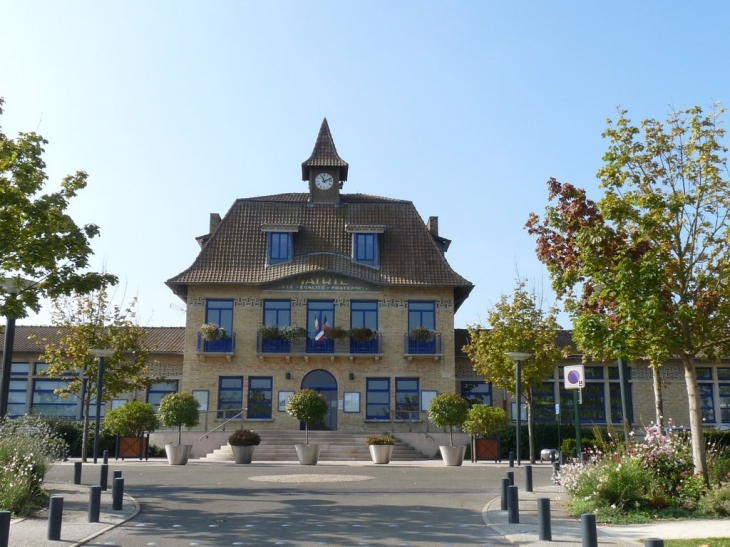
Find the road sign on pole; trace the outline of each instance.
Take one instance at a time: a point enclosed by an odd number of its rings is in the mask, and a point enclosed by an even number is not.
[[[582,389],[585,384],[585,379],[584,366],[582,365],[564,366],[564,383],[565,389]]]

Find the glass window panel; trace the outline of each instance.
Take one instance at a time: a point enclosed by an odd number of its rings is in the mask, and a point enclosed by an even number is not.
[[[714,423],[715,421],[714,403],[713,396],[713,384],[698,384],[700,396],[702,416],[704,421],[710,423]]]
[[[264,325],[276,325],[282,327],[291,325],[291,302],[288,300],[264,300]]]
[[[233,322],[233,300],[212,299],[206,301],[206,323],[215,323],[225,330],[229,334],[233,332],[232,324]]]
[[[612,382],[609,384],[611,413],[611,419],[613,423],[623,423],[623,413],[621,399],[621,390],[620,383]],[[628,412],[628,421],[633,423],[632,400],[632,387],[629,383],[627,396]]]
[[[492,402],[491,389],[491,385],[483,381],[465,381],[461,383],[461,396],[467,400],[471,406],[475,404],[485,404],[491,406]]]
[[[269,377],[250,377],[249,382],[247,414],[248,418],[269,419],[272,414],[272,388],[273,380]]]
[[[29,363],[12,363],[10,367],[10,372],[11,376],[16,375],[22,375],[27,376],[29,372],[30,368]]]
[[[351,304],[351,328],[364,327],[377,331],[378,327],[378,303],[374,301],[353,301]]]
[[[584,366],[585,378],[588,380],[598,379],[599,380],[604,378],[604,370],[602,366]]]
[[[147,402],[153,404],[155,411],[157,411],[162,398],[169,393],[175,393],[178,389],[178,384],[177,380],[171,380],[173,381],[155,383],[148,388],[147,398]]]
[[[35,370],[34,374],[37,375],[41,375],[39,374],[45,373],[48,368],[49,365],[46,363],[36,363],[34,368]]]
[[[366,419],[377,420],[386,420],[390,418],[390,380],[382,378],[373,379],[369,377],[366,381]]]
[[[409,323],[408,327],[409,331],[416,327],[421,326],[435,331],[435,302],[408,302],[408,312]]]
[[[715,369],[717,370],[718,381],[719,380],[726,380],[730,379],[730,368],[723,367]]]
[[[397,414],[395,415],[401,419],[414,419],[418,416],[415,411],[419,411],[420,407],[419,388],[419,379],[396,379],[396,386],[395,401]],[[402,411],[402,413],[397,412]]]
[[[533,388],[533,413],[536,421],[552,421],[556,419],[555,413],[554,390],[554,382],[543,382],[542,384]]]
[[[77,401],[74,397],[64,398],[54,392],[55,389],[65,387],[65,382],[58,380],[34,380],[32,400],[31,412],[46,416],[76,417]]]
[[[719,384],[718,388],[719,390],[720,416],[720,421],[723,423],[730,423],[730,384]]]
[[[243,377],[219,377],[218,407],[218,418],[232,418],[240,412],[243,407]]]
[[[697,379],[700,381],[712,381],[712,368],[706,367],[696,367]]]

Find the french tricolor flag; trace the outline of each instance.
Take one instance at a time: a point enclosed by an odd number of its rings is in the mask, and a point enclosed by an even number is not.
[[[320,326],[318,318],[315,318],[315,333],[316,331],[315,340],[318,341],[323,341],[325,338],[325,331],[328,327],[327,319],[324,315],[321,331]]]

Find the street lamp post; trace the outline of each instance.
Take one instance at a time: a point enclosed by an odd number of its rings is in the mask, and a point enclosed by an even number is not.
[[[4,336],[3,355],[2,376],[0,380],[0,418],[4,418],[7,414],[9,398],[10,376],[10,371],[12,364],[16,319],[8,315],[6,318],[6,327]],[[15,295],[22,290],[32,285],[31,281],[19,278],[15,279],[11,278],[0,278],[0,285],[8,294]]]
[[[90,349],[88,353],[98,358],[99,362],[98,367],[95,414],[95,433],[93,455],[93,461],[95,465],[97,462],[99,439],[100,420],[103,382],[104,366],[104,358],[113,354],[115,350],[107,349]]]
[[[508,352],[504,354],[516,362],[515,375],[516,373],[516,388],[515,392],[516,398],[516,449],[517,465],[521,466],[520,449],[521,417],[521,362],[532,357],[532,354],[523,352]]]

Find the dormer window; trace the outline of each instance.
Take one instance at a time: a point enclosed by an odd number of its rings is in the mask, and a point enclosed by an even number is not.
[[[299,231],[299,225],[262,225],[262,231],[266,232],[267,238],[267,252],[266,261],[267,265],[274,265],[289,262],[293,259],[293,234]]]
[[[375,268],[379,268],[379,235],[385,231],[385,226],[381,225],[346,225],[346,231],[352,234],[352,258],[353,262]]]
[[[291,234],[287,232],[271,232],[267,235],[269,236],[268,249],[268,264],[274,264],[281,263],[290,261],[292,256]]]

